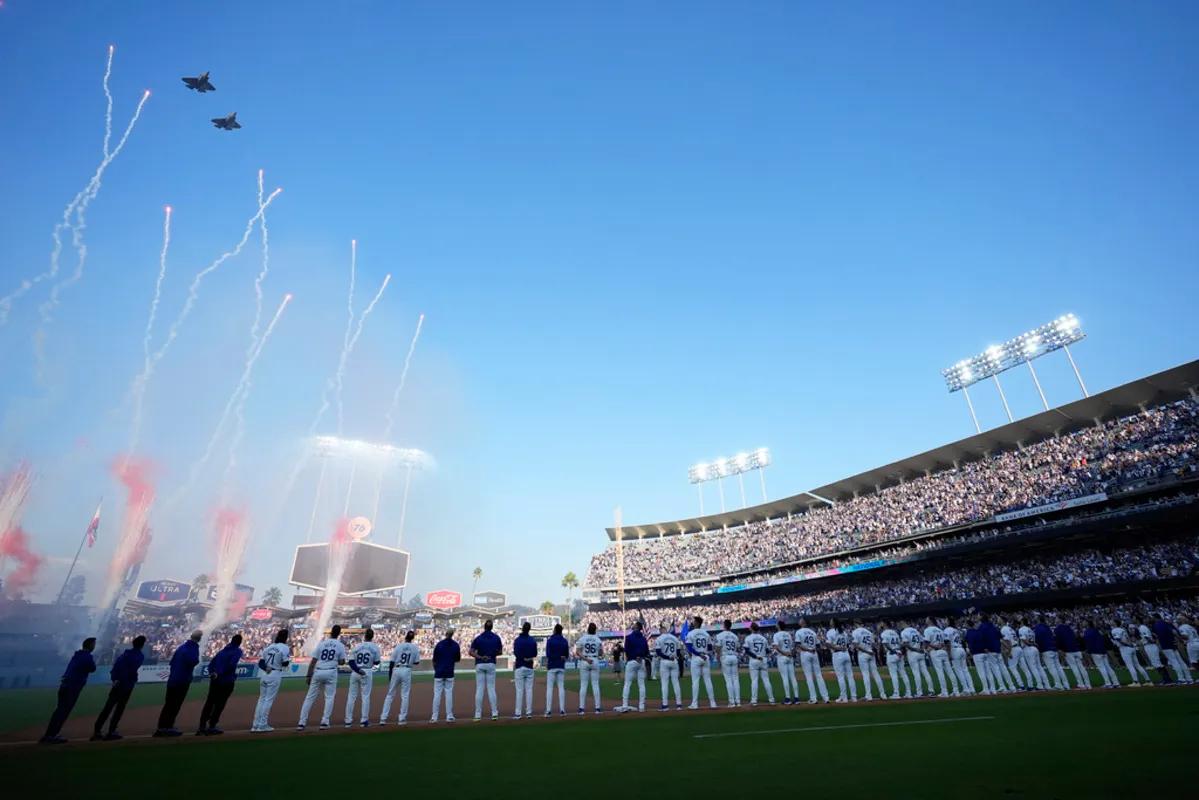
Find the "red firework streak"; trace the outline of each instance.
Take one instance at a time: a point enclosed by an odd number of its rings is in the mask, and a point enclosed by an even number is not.
[[[151,539],[147,519],[155,494],[155,487],[150,478],[154,468],[150,462],[138,459],[118,458],[113,464],[113,473],[127,489],[127,499],[125,516],[118,539],[117,548],[110,567],[110,589],[122,585],[130,567],[145,557]]]
[[[18,526],[12,526],[0,536],[0,562],[9,557],[17,561],[18,567],[4,579],[3,586],[5,593],[13,597],[20,597],[23,592],[36,584],[38,574],[45,561],[44,557],[33,552],[30,548],[27,534]]]

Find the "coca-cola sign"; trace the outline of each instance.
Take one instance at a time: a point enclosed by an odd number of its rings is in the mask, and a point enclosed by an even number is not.
[[[461,605],[462,597],[461,593],[445,590],[441,590],[427,593],[425,601],[426,606],[432,608],[446,610],[456,608]]]
[[[270,609],[264,608],[253,609],[250,615],[253,620],[262,621],[270,620],[273,615]]]

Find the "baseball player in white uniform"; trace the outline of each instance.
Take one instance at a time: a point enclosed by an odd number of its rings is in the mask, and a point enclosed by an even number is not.
[[[1022,651],[1016,631],[1005,622],[1001,621],[1002,626],[1000,630],[1003,646],[1007,658],[1001,658],[1001,669],[1020,691],[1033,687],[1033,679],[1023,659]],[[1024,670],[1023,676],[1020,669]]]
[[[263,650],[258,665],[262,674],[260,680],[260,694],[255,713],[251,732],[270,732],[274,730],[269,724],[269,714],[281,683],[284,668],[290,664],[290,650],[287,644],[288,633],[287,629],[281,629],[277,634],[273,643]]]
[[[1178,639],[1182,637],[1175,623],[1166,622],[1161,613],[1154,613],[1152,623],[1155,629],[1162,629],[1170,634],[1164,640],[1158,635],[1160,650],[1165,662],[1175,674],[1175,679],[1184,684],[1194,683],[1188,667],[1178,651]],[[1165,668],[1161,672],[1166,673]]]
[[[871,681],[872,675],[878,689],[881,700],[887,697],[882,679],[878,669],[875,653],[875,638],[873,632],[863,626],[860,620],[854,620],[855,627],[851,635],[852,644],[855,651],[865,690],[865,701],[873,700]]]
[[[901,698],[899,683],[902,676],[903,688],[902,699],[912,699],[911,684],[903,658],[903,646],[898,632],[891,626],[889,621],[883,621],[880,626],[881,630],[879,636],[886,655],[886,661],[893,688],[890,700],[897,700]]]
[[[1162,663],[1160,649],[1156,636],[1148,626],[1143,618],[1137,618],[1136,626],[1141,642],[1142,650],[1148,666],[1162,672]]]
[[[350,675],[350,684],[345,716],[345,727],[351,727],[354,707],[357,697],[361,692],[361,727],[369,727],[370,696],[375,670],[381,663],[381,653],[379,647],[373,643],[374,631],[368,628],[364,634],[364,641],[355,646],[349,656],[349,661],[357,665],[362,672]]]
[[[740,707],[740,694],[739,667],[741,643],[739,638],[731,629],[732,625],[731,620],[725,620],[723,624],[724,628],[715,638],[716,647],[719,653],[722,672],[726,685],[728,700],[728,707]]]
[[[661,686],[662,700],[660,711],[667,711],[669,707],[671,685],[674,691],[676,710],[682,710],[683,706],[679,677],[678,655],[682,647],[677,637],[668,630],[664,629],[655,640],[655,654],[659,660],[658,674]]]
[[[837,678],[840,694],[835,703],[857,702],[857,688],[853,673],[851,656],[848,651],[848,638],[842,630],[838,621],[833,619],[825,636],[826,647],[830,650],[834,672]]]
[[[749,657],[749,665],[751,688],[751,706],[756,706],[758,699],[758,685],[760,679],[764,684],[768,702],[772,705],[776,705],[770,678],[767,658],[770,651],[770,646],[764,636],[760,633],[758,624],[754,621],[751,625],[751,632],[744,642],[744,649]]]
[[[1038,690],[1048,691],[1048,677],[1044,670],[1040,652],[1036,644],[1034,631],[1026,624],[1022,624],[1018,631],[1019,640],[1021,645],[1021,655],[1024,664],[1031,677],[1030,686],[1035,685]]]
[[[1186,615],[1178,615],[1175,620],[1179,634],[1185,644],[1185,650],[1189,667],[1192,671],[1199,668],[1199,633]]]
[[[972,695],[977,692],[968,666],[967,657],[962,635],[956,626],[956,620],[950,618],[942,631],[949,648],[951,666],[964,695]]]
[[[796,645],[800,652],[800,664],[804,674],[809,692],[808,704],[816,704],[818,691],[822,703],[829,703],[829,696],[826,684],[821,673],[818,652],[820,644],[819,637],[815,631],[807,626],[805,618],[800,618],[797,623],[797,630],[795,638]]]
[[[787,629],[787,623],[781,620],[777,622],[778,629],[772,637],[772,644],[782,683],[784,696],[783,705],[789,705],[799,701],[799,690],[795,675],[794,660],[794,637]]]
[[[948,689],[952,688],[952,696],[956,697],[960,696],[958,683],[950,663],[949,653],[946,649],[947,643],[943,631],[937,625],[933,618],[929,617],[926,621],[926,627],[923,635],[929,649],[929,655],[936,673],[940,689],[938,697],[949,697]]]
[[[312,655],[307,679],[308,691],[303,702],[297,730],[304,730],[310,710],[318,694],[324,693],[324,704],[320,729],[328,729],[336,692],[338,676],[338,667],[346,663],[347,654],[344,646],[339,639],[341,631],[340,625],[333,625],[329,638],[319,643]],[[355,663],[350,669],[357,673],[361,670]]]
[[[400,693],[401,703],[397,724],[404,725],[408,716],[410,691],[412,682],[412,671],[420,662],[419,648],[414,643],[415,631],[409,630],[405,635],[405,640],[395,647],[391,656],[389,666],[390,678],[379,724],[384,726],[389,718],[393,700],[398,688]]]
[[[690,709],[697,709],[700,701],[700,682],[702,678],[712,708],[717,708],[710,672],[710,660],[712,645],[711,638],[707,632],[702,629],[703,622],[702,618],[697,616],[693,622],[693,627],[688,633],[685,640],[686,647],[691,656],[690,664],[692,691]]]
[[[577,640],[575,650],[580,676],[580,690],[578,715],[583,715],[589,686],[594,696],[596,714],[602,713],[600,689],[600,662],[603,652],[602,642],[596,634],[597,626],[590,622],[586,633]]]
[[[934,694],[934,684],[926,663],[925,648],[925,641],[922,635],[914,626],[908,625],[901,631],[901,637],[907,656],[908,664],[911,669],[915,684],[915,697],[931,696]],[[928,687],[927,692],[924,687],[926,682]]]
[[[1142,682],[1151,683],[1150,677],[1138,661],[1136,644],[1130,633],[1118,620],[1110,630],[1111,639],[1118,646],[1123,661],[1130,674],[1131,686],[1140,686]]]

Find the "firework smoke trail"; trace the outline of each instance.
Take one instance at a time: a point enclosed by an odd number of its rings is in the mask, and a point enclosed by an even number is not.
[[[113,465],[113,473],[127,489],[127,497],[125,513],[110,566],[108,582],[100,609],[107,609],[116,602],[124,586],[125,580],[130,568],[144,557],[149,544],[148,516],[155,497],[155,488],[151,480],[152,466],[146,461],[126,456],[116,460]]]
[[[292,295],[287,293],[275,314],[247,361],[242,375],[229,402],[236,400],[234,433],[229,446],[229,459],[224,478],[225,492],[230,491],[233,477],[236,470],[236,454],[245,431],[244,406],[250,392],[253,367],[286,307],[292,299]]]
[[[324,632],[329,623],[338,598],[345,571],[352,552],[353,539],[350,537],[348,519],[343,518],[338,521],[328,552],[328,570],[324,596],[319,609],[317,623],[310,632],[303,649],[310,657],[324,637]]]
[[[172,209],[168,205],[165,209],[165,216],[162,249],[160,255],[160,267],[155,286],[154,294],[143,338],[143,346],[144,362],[143,371],[134,382],[132,389],[134,396],[134,410],[129,443],[127,451],[130,456],[135,452],[139,439],[144,407],[145,380],[141,380],[143,374],[148,377],[151,367],[151,351],[150,347],[152,331],[161,297],[161,290],[166,270],[166,259],[170,242],[170,228]]]
[[[384,444],[388,443],[391,432],[394,426],[394,413],[398,407],[399,400],[405,385],[415,348],[422,328],[425,315],[421,314],[418,320],[418,324],[403,366],[399,382],[390,406],[386,413],[386,426],[380,442]],[[376,483],[374,510],[372,517],[372,524],[377,518],[377,514],[380,501],[383,478],[383,470],[380,470]]]
[[[110,45],[107,60],[105,73],[103,79],[103,89],[106,97],[107,105],[105,121],[105,135],[103,143],[103,154],[106,158],[109,154],[109,148],[112,132],[112,124],[113,98],[109,86],[109,80],[111,75],[114,50],[114,46]]]
[[[342,357],[339,363],[336,396],[338,419],[338,435],[342,433],[343,421],[343,405],[340,378],[341,373],[344,369],[344,364],[351,346],[350,341],[351,333],[355,316],[353,307],[356,273],[356,240],[352,240],[352,247],[348,304],[348,314],[347,325],[343,339]],[[328,405],[322,397],[322,416]]]
[[[216,570],[212,578],[216,591],[216,602],[207,614],[200,627],[204,634],[199,646],[204,651],[213,632],[230,621],[230,613],[235,600],[234,593],[237,577],[240,572],[249,539],[250,527],[243,511],[226,507],[218,509],[215,522],[216,532]]]
[[[7,559],[12,558],[18,562],[18,567],[4,578],[3,589],[5,594],[14,598],[20,598],[25,591],[36,586],[39,572],[46,560],[43,556],[35,553],[30,549],[28,536],[20,526],[12,526],[0,533],[0,568]]]
[[[52,286],[49,299],[38,308],[44,324],[52,321],[51,312],[57,307],[59,295],[81,279],[87,254],[87,248],[83,241],[83,230],[87,227],[84,215],[89,204],[97,195],[101,187],[101,181],[103,173],[124,147],[141,114],[143,108],[150,95],[148,89],[143,95],[124,133],[116,146],[104,159],[94,175],[83,196],[74,210],[76,219],[72,227],[72,243],[77,252],[78,263],[71,277]],[[55,258],[51,271],[51,278],[57,273],[57,261]]]
[[[5,534],[10,529],[19,527],[23,511],[31,490],[33,482],[28,465],[22,463],[12,472],[0,478],[0,535]],[[0,552],[0,569],[3,568],[6,555]]]
[[[336,397],[338,408],[338,423],[337,430],[339,437],[343,429],[343,412],[342,395],[344,376],[348,357],[362,333],[365,320],[371,313],[382,296],[390,281],[391,275],[387,274],[378,291],[370,303],[359,317],[357,327],[347,346],[340,357],[335,379],[336,391]]]
[[[258,338],[258,331],[261,320],[263,304],[263,298],[262,285],[269,271],[269,238],[265,210],[263,203],[264,185],[263,181],[264,171],[260,169],[258,173],[257,198],[258,205],[262,213],[260,219],[260,228],[262,236],[263,257],[262,268],[255,280],[254,285],[256,301],[255,313],[250,332],[250,343],[247,350],[247,358],[252,357]]]

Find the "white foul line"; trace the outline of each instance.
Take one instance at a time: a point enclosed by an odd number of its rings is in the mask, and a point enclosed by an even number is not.
[[[693,738],[700,739],[719,738],[804,732],[883,727],[947,723],[954,722],[994,720],[994,716],[973,716],[968,717],[916,720],[840,725],[752,731],[703,734],[694,735]]]

